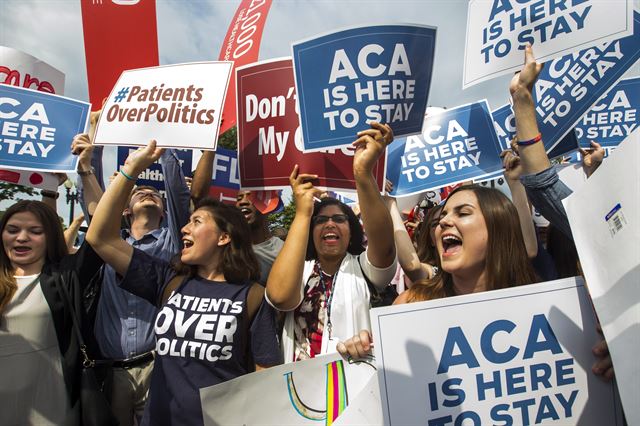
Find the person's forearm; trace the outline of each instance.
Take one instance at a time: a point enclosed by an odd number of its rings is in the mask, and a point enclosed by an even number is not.
[[[387,201],[389,212],[392,219],[394,231],[394,237],[397,253],[399,263],[405,273],[412,282],[422,279],[429,278],[429,274],[427,274],[417,254],[412,241],[405,227],[400,213],[397,207],[395,200],[391,201]]]
[[[388,267],[395,260],[395,250],[393,224],[391,217],[380,194],[371,171],[362,171],[354,170],[354,174],[359,204],[361,208],[361,216],[363,224],[368,240],[368,257],[373,266],[380,268]]]
[[[527,197],[525,188],[520,181],[507,180],[512,196],[512,200],[517,210],[521,229],[528,257],[533,259],[537,254],[538,250],[537,241],[537,237]]]
[[[539,133],[535,108],[533,98],[531,93],[524,89],[519,89],[513,96],[513,107],[516,123],[516,133],[518,141],[524,141],[534,139]],[[527,175],[537,173],[550,167],[550,163],[544,147],[543,140],[529,145],[517,147],[520,155],[523,169],[523,174]]]
[[[213,174],[213,167],[215,156],[215,151],[204,151],[193,174],[193,178],[191,188],[191,197],[195,204],[196,203],[207,196],[210,188]]]

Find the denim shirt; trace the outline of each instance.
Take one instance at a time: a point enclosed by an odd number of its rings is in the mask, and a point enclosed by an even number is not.
[[[534,207],[551,223],[568,237],[573,239],[569,222],[566,212],[562,203],[563,199],[568,197],[573,192],[560,179],[555,168],[552,166],[547,169],[533,175],[522,176],[521,181],[526,190],[527,196]]]
[[[128,292],[117,285],[116,272],[106,264],[103,270],[103,279],[95,326],[95,333],[102,355],[107,359],[122,360],[150,351],[155,347],[155,342],[153,326],[157,308],[145,300]],[[160,159],[166,192],[167,225],[146,234],[137,241],[127,230],[123,230],[123,239],[133,246],[140,249],[153,256],[168,260],[181,250],[181,228],[188,222],[190,196],[177,155],[171,150],[166,150]],[[100,183],[103,176],[96,176]]]

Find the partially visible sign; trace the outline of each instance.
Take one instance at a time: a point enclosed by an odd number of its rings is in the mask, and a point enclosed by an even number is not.
[[[501,151],[493,122],[486,100],[428,115],[425,119],[422,135],[394,141],[388,148],[387,179],[393,183],[392,196],[402,196],[416,193],[490,175],[502,169],[502,162],[499,156]]]
[[[215,150],[216,146],[222,105],[227,89],[232,62],[200,62],[131,70],[123,72],[105,104],[96,129],[95,145],[125,145],[146,146],[150,140],[155,139],[160,147],[189,148]]]
[[[229,203],[235,203],[240,186],[239,172],[237,158],[237,152],[234,150],[230,150],[218,147],[216,151],[213,167],[212,181],[209,190],[209,196],[222,202]]]
[[[163,193],[165,189],[165,178],[162,172],[162,167],[159,160],[158,160],[141,173],[136,181],[136,185],[146,185],[154,187]],[[180,163],[184,176],[190,176],[192,168],[192,150],[175,150],[180,162]],[[117,152],[117,169],[119,170],[122,165],[124,165],[125,161],[132,150],[138,149],[134,147],[118,147]]]
[[[292,44],[295,79],[305,150],[309,151],[347,145],[353,142],[356,133],[369,127],[368,122],[373,121],[389,124],[397,137],[416,134],[421,131],[430,86],[435,48],[436,28],[413,25],[380,25],[348,29]]]
[[[0,181],[6,182],[18,185],[49,190],[57,191],[58,183],[58,179],[56,175],[49,173],[33,171],[2,169],[0,169]]]
[[[0,84],[4,84],[31,89],[44,92],[62,95],[64,94],[65,75],[57,69],[33,56],[9,47],[0,46]]]
[[[74,136],[85,131],[88,121],[90,104],[56,95],[0,84],[0,167],[55,172],[75,172],[77,159],[71,152],[70,146]]]

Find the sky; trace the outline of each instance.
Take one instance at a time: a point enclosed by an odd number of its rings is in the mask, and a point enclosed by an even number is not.
[[[437,27],[435,62],[428,103],[432,106],[452,107],[487,98],[492,110],[507,103],[509,76],[500,77],[462,90],[462,78],[468,0],[273,0],[262,38],[259,60],[290,56],[292,42],[346,27],[374,24],[407,23],[426,25]],[[0,45],[18,49],[37,57],[66,74],[65,95],[79,100],[88,101],[88,95],[80,4],[80,0],[0,0]],[[156,0],[160,61],[161,65],[217,59],[221,45],[239,2],[234,0]],[[105,169],[115,168],[115,154],[109,151],[105,155]],[[626,76],[640,76],[640,65],[636,64]],[[640,0],[634,0],[636,9],[640,7]],[[105,43],[109,40],[105,33]]]

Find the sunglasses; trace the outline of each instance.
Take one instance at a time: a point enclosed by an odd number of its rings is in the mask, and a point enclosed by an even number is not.
[[[336,224],[340,224],[344,223],[348,221],[348,216],[345,214],[336,214],[331,216],[321,215],[317,215],[313,217],[312,221],[314,225],[324,224],[331,220]]]

